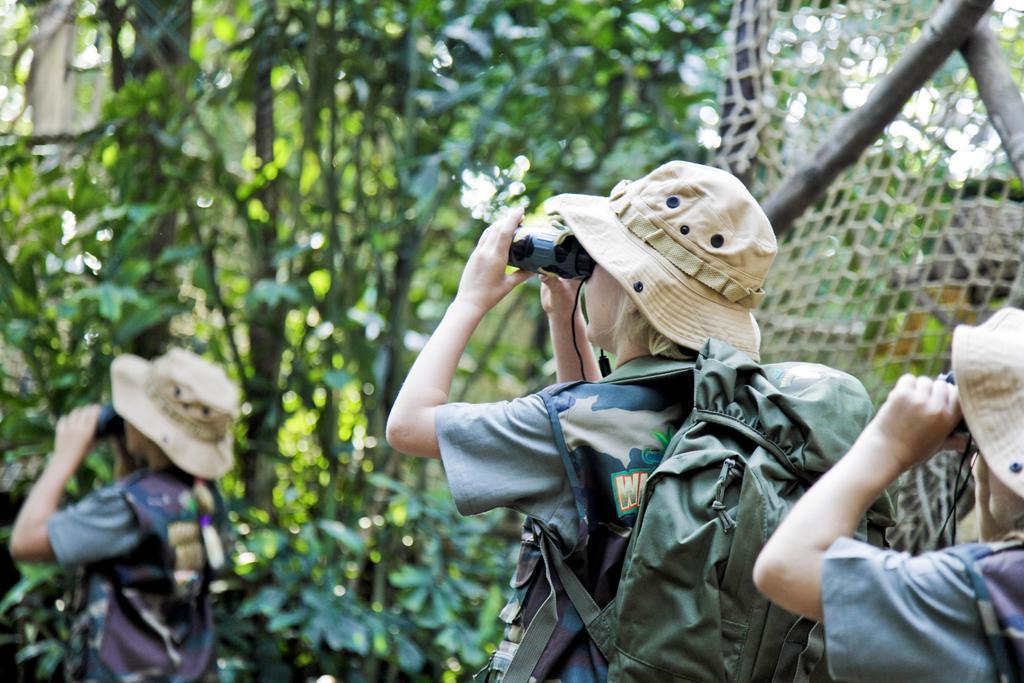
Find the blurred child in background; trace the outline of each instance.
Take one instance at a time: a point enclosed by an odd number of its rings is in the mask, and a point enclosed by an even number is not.
[[[209,587],[214,571],[225,563],[222,533],[227,525],[224,505],[213,482],[229,470],[233,463],[232,425],[238,413],[238,391],[222,370],[190,352],[176,348],[151,363],[130,354],[116,358],[111,367],[113,408],[123,420],[123,452],[118,457],[118,479],[66,508],[58,509],[64,488],[94,444],[101,408],[97,404],[80,408],[59,419],[52,458],[18,514],[9,546],[14,559],[27,562],[52,562],[84,570],[76,600],[71,649],[66,661],[71,680],[196,681],[213,677],[214,635]]]

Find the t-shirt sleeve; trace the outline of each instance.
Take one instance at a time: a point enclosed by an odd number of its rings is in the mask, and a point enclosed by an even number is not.
[[[570,544],[575,536],[577,524],[574,499],[554,437],[553,428],[542,398],[537,394],[509,401],[481,404],[452,403],[436,408],[435,421],[441,457],[457,508],[464,515],[478,514],[499,507],[510,508],[548,523]]]
[[[140,534],[135,516],[127,502],[118,490],[112,487],[105,487],[92,493],[78,502],[55,513],[47,522],[49,541],[58,563],[65,566],[83,565],[126,554],[135,548],[140,541]]]
[[[853,682],[884,681],[895,683],[926,680],[921,674],[943,672],[942,680],[971,681],[992,681],[995,673],[980,621],[969,574],[961,561],[952,554],[939,551],[916,556],[885,550],[847,538],[840,538],[829,548],[823,561],[822,592],[826,649],[830,672],[834,678]]]

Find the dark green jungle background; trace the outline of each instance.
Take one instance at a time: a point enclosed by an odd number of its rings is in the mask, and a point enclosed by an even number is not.
[[[538,203],[559,191],[606,193],[620,177],[636,177],[666,159],[707,159],[698,139],[701,106],[714,104],[728,6],[719,2],[550,0],[541,2],[341,0],[102,0],[75,3],[78,110],[87,114],[81,133],[35,136],[14,93],[28,78],[26,46],[40,3],[0,3],[0,365],[0,450],[7,464],[33,462],[50,450],[54,419],[74,406],[107,397],[109,362],[119,352],[155,355],[170,345],[187,346],[222,364],[244,390],[244,409],[236,431],[238,466],[223,482],[235,522],[234,570],[216,584],[222,680],[267,680],[424,681],[466,680],[500,638],[499,624],[519,521],[499,513],[466,520],[456,514],[438,465],[395,456],[382,438],[386,415],[412,358],[454,294],[462,263],[488,220],[503,206]],[[521,394],[554,381],[537,286],[531,282],[494,312],[473,339],[453,391],[457,399],[492,400]],[[59,679],[73,577],[58,569],[29,567],[0,605],[7,654],[26,679]],[[73,487],[77,496],[111,477],[111,457],[100,451],[89,458]],[[16,477],[4,498],[2,543],[28,482]]]

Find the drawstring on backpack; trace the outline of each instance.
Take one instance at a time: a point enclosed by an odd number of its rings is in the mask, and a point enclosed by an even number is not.
[[[711,504],[712,508],[716,513],[723,527],[724,533],[729,533],[738,525],[735,520],[728,512],[728,506],[724,503],[726,490],[733,479],[740,474],[741,466],[732,458],[727,458],[724,462],[715,486],[715,497]]]

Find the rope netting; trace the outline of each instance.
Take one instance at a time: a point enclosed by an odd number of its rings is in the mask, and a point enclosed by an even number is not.
[[[858,376],[878,403],[902,373],[933,375],[948,368],[950,338],[956,324],[981,322],[998,306],[1024,303],[1021,246],[1024,242],[1024,197],[962,56],[956,51],[886,127],[885,132],[780,239],[779,253],[766,287],[769,293],[757,316],[763,332],[762,356],[769,361],[797,359],[828,364]],[[938,3],[921,0],[778,3],[764,0],[739,0],[734,7],[730,28],[732,65],[721,93],[717,163],[744,178],[757,198],[764,199],[820,145],[836,121],[859,105],[919,33]],[[907,477],[901,496],[901,546],[918,550],[934,542],[935,516],[945,514],[952,458],[946,457]],[[1021,40],[1013,41],[1024,18],[1024,1],[996,1],[989,21],[1002,46],[1017,84],[1024,83]]]

